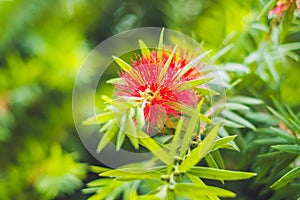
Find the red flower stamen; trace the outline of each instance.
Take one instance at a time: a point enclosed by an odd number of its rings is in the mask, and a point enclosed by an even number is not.
[[[161,130],[168,124],[170,124],[171,118],[178,118],[183,113],[175,105],[182,105],[194,109],[199,102],[199,98],[196,92],[192,89],[187,89],[181,90],[178,86],[178,84],[191,80],[198,79],[201,75],[197,68],[199,66],[193,66],[183,74],[180,73],[189,62],[190,61],[184,57],[188,57],[182,53],[180,55],[174,55],[164,75],[163,73],[164,67],[171,54],[165,50],[162,50],[162,54],[160,59],[157,51],[153,51],[148,55],[144,55],[131,62],[132,72],[120,72],[121,81],[115,83],[115,88],[117,89],[116,96],[119,97],[136,97],[141,104],[144,103],[144,114],[147,125],[147,131],[151,132],[155,130]]]

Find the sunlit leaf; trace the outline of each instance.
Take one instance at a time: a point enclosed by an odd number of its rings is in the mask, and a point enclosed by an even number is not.
[[[291,170],[283,176],[273,184],[269,187],[276,189],[277,190],[281,188],[296,178],[300,177],[300,166],[297,167]]]
[[[275,145],[270,147],[272,147],[272,148],[288,153],[297,154],[295,155],[300,155],[300,146],[298,145]]]
[[[181,77],[193,67],[197,66],[199,64],[200,60],[201,60],[205,57],[211,52],[209,51],[208,51],[204,53],[195,58],[191,61],[185,66],[184,66],[182,70],[178,72],[175,76],[179,75],[178,76],[177,80],[178,79]]]
[[[88,125],[99,124],[106,122],[113,118],[113,114],[110,112],[105,112],[107,113],[102,113],[87,119],[84,121],[83,122],[84,125]]]
[[[236,171],[220,169],[204,167],[196,166],[197,167],[193,167],[186,172],[188,173],[203,178],[217,180],[221,179],[224,180],[241,180],[250,178],[257,175],[255,174],[257,173],[246,172]]]
[[[139,46],[143,56],[149,56],[150,55],[150,51],[146,44],[141,40],[139,40]]]
[[[162,56],[163,44],[164,30],[164,28],[162,28],[159,39],[158,48],[158,54],[159,60],[162,60]]]
[[[212,151],[222,148],[228,143],[234,140],[237,136],[238,135],[233,135],[231,136],[226,137],[218,139],[217,139],[213,147]]]
[[[97,147],[97,152],[99,152],[112,140],[116,133],[117,133],[118,129],[117,125],[114,123],[112,123],[111,127],[108,129],[102,137],[100,142],[99,143]]]
[[[256,98],[243,96],[233,96],[235,97],[231,97],[230,99],[227,99],[231,102],[237,102],[242,104],[251,105],[257,105],[265,103],[261,100]]]
[[[179,87],[181,91],[182,90],[185,90],[193,88],[199,86],[208,82],[214,78],[212,77],[208,78],[204,78],[192,80],[181,83],[175,86],[178,87]]]
[[[188,170],[193,166],[200,162],[202,158],[204,158],[211,150],[215,142],[215,139],[218,133],[218,131],[222,123],[219,123],[212,127],[210,131],[208,132],[206,137],[205,138],[196,148],[192,150],[190,154],[181,164],[178,169],[179,169],[180,172],[184,172]]]
[[[136,180],[151,179],[155,179],[160,180],[162,174],[159,173],[154,171],[149,171],[137,169],[127,169],[123,168],[125,169],[119,169],[107,171],[100,174],[100,176],[116,177],[118,181],[119,180]]]
[[[177,195],[180,196],[188,197],[194,199],[205,199],[208,197],[206,196],[211,197],[215,196],[218,197],[235,197],[235,195],[233,192],[223,189],[217,187],[209,186],[204,186],[206,187],[191,184],[185,183],[179,183],[174,185],[174,190]]]
[[[160,74],[159,75],[158,82],[160,82],[166,74],[170,65],[171,62],[175,55],[177,47],[177,45],[173,48],[172,52],[168,58],[168,59],[164,65]]]
[[[230,119],[230,120],[242,125],[246,127],[254,130],[256,129],[254,125],[252,123],[238,115],[233,112],[229,111],[226,111],[224,114],[226,118]]]
[[[149,150],[157,157],[163,162],[166,164],[169,164],[172,160],[174,158],[170,158],[163,146],[162,146],[159,144],[145,133],[141,131],[139,131],[139,136],[140,144],[147,148]]]
[[[199,122],[199,113],[201,109],[203,103],[203,99],[198,105],[196,109],[192,112],[192,116],[189,122],[188,127],[184,135],[184,137],[182,143],[180,152],[180,156],[183,156],[186,152],[188,148],[191,138],[192,135],[196,127],[198,122]]]

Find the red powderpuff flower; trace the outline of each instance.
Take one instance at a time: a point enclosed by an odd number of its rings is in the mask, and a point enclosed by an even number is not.
[[[281,0],[277,2],[277,6],[269,12],[269,15],[268,13],[269,18],[276,17],[282,17],[283,12],[289,9],[291,5],[291,4],[295,2],[296,4],[296,6],[299,12],[300,12],[300,0]]]
[[[194,89],[190,88],[182,88],[181,86],[188,81],[197,80],[201,75],[197,69],[199,64],[197,65],[191,65],[190,61],[187,58],[187,52],[185,56],[182,50],[179,56],[162,49],[161,52],[155,51],[150,51],[147,55],[143,55],[130,63],[130,68],[132,69],[118,73],[122,81],[115,83],[115,87],[117,90],[116,95],[119,97],[132,97],[143,104],[144,104],[144,108],[143,112],[147,126],[147,132],[159,131],[165,126],[173,127],[171,118],[178,118],[182,114],[180,106],[186,106],[193,109],[197,106],[200,100]]]

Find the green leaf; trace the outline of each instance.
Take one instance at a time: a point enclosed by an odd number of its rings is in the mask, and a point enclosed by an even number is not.
[[[294,10],[296,5],[295,3],[291,3],[287,11],[283,13],[282,21],[281,22],[279,27],[280,29],[280,43],[283,43],[285,39],[292,24],[294,16]]]
[[[244,126],[253,130],[255,130],[256,129],[253,124],[252,124],[248,121],[235,113],[230,111],[226,111],[224,114],[226,118],[230,119],[231,120]]]
[[[101,173],[109,170],[111,169],[103,167],[95,166],[90,166],[90,170],[95,173]]]
[[[116,145],[116,149],[118,152],[121,148],[121,146],[122,146],[125,139],[125,134],[123,130],[124,130],[125,123],[126,119],[126,116],[123,116],[121,119],[120,126],[117,136]]]
[[[102,179],[97,179],[92,181],[88,183],[87,184],[88,187],[97,187],[104,186],[110,183],[111,183],[112,179],[110,178],[100,178]]]
[[[262,10],[259,14],[257,18],[258,19],[259,19],[263,16],[267,16],[267,14],[271,9],[272,11],[272,9],[276,4],[278,0],[271,0],[265,5],[264,5]]]
[[[217,52],[211,57],[212,61],[214,61],[214,62],[218,60],[220,58],[221,58],[229,52],[234,46],[233,44],[230,44],[226,46]]]
[[[243,128],[246,127],[242,125],[229,120],[226,120],[225,118],[224,122],[224,126],[234,128]]]
[[[173,109],[181,113],[184,113],[185,115],[192,116],[194,111],[194,109],[192,109],[192,108],[176,102],[165,102],[173,108],[171,109]]]
[[[288,122],[285,117],[282,116],[282,115],[272,108],[268,106],[267,107],[267,108],[276,118],[280,120],[286,124],[288,124]]]
[[[85,125],[91,125],[104,123],[108,121],[113,118],[113,114],[110,112],[104,112],[106,113],[102,113],[87,119],[85,121],[84,120],[82,124]]]
[[[140,144],[147,148],[152,153],[163,162],[168,165],[169,164],[171,163],[173,158],[169,157],[169,156],[166,151],[164,147],[164,146],[161,145],[154,140],[145,133],[143,131],[139,131],[139,136]]]
[[[162,28],[159,39],[158,48],[158,57],[160,61],[162,61],[162,57],[163,43],[164,32],[164,28]]]
[[[202,87],[204,88],[194,88],[194,90],[196,90],[199,94],[204,96],[207,95],[213,96],[218,95],[219,95],[219,93],[211,89],[206,88]]]
[[[205,122],[209,124],[213,123],[211,119],[204,115],[200,113],[199,116],[200,117],[200,121]]]
[[[161,198],[155,195],[142,195],[141,197],[140,195],[138,199],[141,200],[161,200]]]
[[[168,187],[166,194],[166,200],[174,200],[175,198],[175,194],[173,190],[169,188]]]
[[[275,188],[273,189],[277,190],[281,188],[290,182],[294,180],[293,179],[300,177],[300,166],[297,167],[291,170],[287,173],[274,183],[269,187],[271,188]]]
[[[199,122],[199,114],[203,103],[203,99],[202,99],[195,110],[192,112],[192,116],[190,120],[186,131],[184,135],[183,141],[181,147],[180,156],[183,157],[185,155],[190,143],[191,139],[193,133],[196,128],[196,127]]]
[[[222,156],[221,155],[219,150],[218,150],[211,152],[211,154],[218,166],[218,168],[224,169],[225,168]]]
[[[118,130],[118,128],[116,124],[114,123],[112,123],[111,127],[108,129],[101,139],[101,140],[98,145],[97,147],[97,151],[98,153],[103,150],[103,149],[113,138],[116,134]]]
[[[230,102],[226,103],[226,107],[230,110],[249,110],[249,107],[239,103],[235,103]]]
[[[105,199],[113,190],[115,193],[115,189],[121,186],[123,183],[119,181],[111,181],[111,183],[105,187],[100,188],[102,189],[96,191],[97,193],[89,198],[87,199],[90,200],[100,200]]]
[[[201,60],[208,55],[211,51],[208,51],[200,55],[191,61],[186,65],[184,66],[182,70],[177,72],[174,77],[178,76],[177,77],[176,81],[177,80],[182,77],[185,73],[193,67],[197,66],[199,64],[200,60]]]
[[[144,109],[140,107],[137,107],[136,110],[136,115],[138,127],[141,128],[145,125],[145,122],[144,111],[143,111]]]
[[[287,107],[288,112],[294,121],[299,125],[300,125],[300,120],[299,119],[291,109],[287,106],[286,109]]]
[[[228,143],[234,140],[237,136],[238,135],[233,135],[231,136],[230,136],[218,139],[217,140],[214,145],[212,151],[218,150],[218,149],[222,148],[228,144],[226,143]]]
[[[131,143],[135,149],[138,149],[139,147],[138,135],[137,130],[131,117],[127,116],[126,115],[125,129],[125,133],[128,137]]]
[[[264,60],[265,61],[272,76],[276,83],[277,82],[278,84],[279,80],[279,75],[276,69],[275,68],[274,64],[274,60],[269,53],[265,53],[263,54]]]
[[[257,105],[265,103],[262,100],[255,98],[244,96],[236,96],[234,97],[230,97],[232,98],[228,99],[228,101],[233,102],[235,102],[248,105]]]
[[[206,157],[205,155],[205,160],[207,164],[210,168],[214,168],[219,169],[219,167],[216,161],[210,152]],[[217,179],[223,184],[224,184],[224,180],[220,179]],[[223,160],[222,163],[223,165]]]
[[[188,173],[197,176],[201,177],[199,178],[204,178],[208,179],[217,180],[221,179],[222,180],[241,180],[250,178],[257,175],[256,174],[256,173],[247,172],[237,171],[228,170],[212,168],[196,166],[197,167],[193,167],[186,172]]]
[[[108,80],[107,79],[106,83],[112,84],[120,82],[122,79],[120,78],[113,78]]]
[[[177,48],[177,44],[172,51],[172,52],[169,57],[165,64],[164,65],[162,70],[160,74],[159,75],[158,82],[161,82],[163,78],[166,74],[168,70],[170,64],[175,54]]]
[[[180,91],[189,89],[199,86],[208,82],[214,78],[212,77],[208,78],[204,78],[193,80],[187,81],[176,85],[176,87],[178,87]]]
[[[100,174],[100,176],[114,177],[118,178],[115,180],[137,180],[152,179],[161,180],[161,173],[154,171],[140,170],[142,169],[122,168],[124,169],[119,169],[107,171]]]
[[[259,112],[255,112],[247,111],[244,116],[251,121],[257,122],[262,124],[269,125],[273,125],[277,124],[277,120],[271,115],[266,113]]]
[[[235,194],[232,192],[228,190],[222,189],[217,187],[209,186],[201,186],[188,183],[178,183],[174,185],[174,190],[176,195],[177,194],[179,196],[188,197],[192,199],[207,199],[207,195],[209,197],[214,197],[212,196],[219,197],[235,197]]]
[[[221,106],[219,107],[218,107],[214,108],[216,107],[211,107],[209,111],[206,113],[208,113],[207,116],[213,118],[220,114],[221,113],[225,110],[226,110],[227,107],[225,106]]]
[[[130,72],[132,69],[132,67],[130,65],[120,58],[113,56],[112,56],[115,62],[126,72]]]
[[[209,130],[209,131],[204,139],[201,143],[203,143],[203,147],[201,149],[199,153],[200,158],[202,158],[206,156],[212,149],[216,141],[216,138],[218,134],[219,130],[223,123],[219,123],[215,125]]]
[[[171,158],[173,158],[176,154],[177,148],[180,140],[180,136],[182,124],[183,122],[183,118],[180,118],[180,119],[177,124],[173,139],[171,145],[170,149],[170,153],[169,153]]]
[[[143,56],[147,56],[150,55],[151,52],[150,51],[146,44],[141,40],[139,40],[139,46]]]
[[[284,139],[289,142],[293,143],[297,142],[297,139],[285,131],[281,129],[273,127],[269,127],[271,128],[261,128],[256,131],[263,134],[267,134],[273,137],[275,137],[279,136],[283,139]]]
[[[218,166],[216,162],[210,153],[206,156],[205,155],[205,160],[209,167],[212,168],[218,168]]]
[[[205,187],[207,185],[197,176],[195,176],[191,174],[186,174],[190,180],[191,180],[193,184]]]
[[[200,162],[202,158],[204,158],[211,150],[215,142],[215,139],[218,133],[218,131],[222,123],[217,123],[219,124],[214,125],[209,132],[205,138],[196,148],[192,150],[190,154],[181,164],[178,169],[179,169],[180,172],[184,172],[188,170],[193,166]]]
[[[298,145],[275,145],[270,147],[272,147],[272,148],[288,153],[297,154],[295,155],[300,155],[300,146]]]

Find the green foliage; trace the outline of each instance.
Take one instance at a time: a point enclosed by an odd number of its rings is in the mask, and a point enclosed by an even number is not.
[[[16,1],[0,1],[0,67],[0,199],[84,199],[88,196],[92,199],[208,199],[231,198],[235,196],[231,191],[235,192],[238,199],[299,199],[299,145],[300,115],[299,98],[300,88],[299,13],[294,2],[280,17],[268,18],[268,12],[276,6],[278,0],[219,0],[209,1],[199,0],[138,1],[134,0],[116,1],[99,0],[55,1],[24,0]],[[82,180],[94,179],[93,173],[85,176],[86,166],[83,162],[101,165],[88,155],[79,141],[74,128],[71,110],[71,100],[73,83],[77,72],[84,59],[97,44],[115,33],[142,26],[164,26],[184,33],[192,37],[206,48],[212,50],[210,54],[212,60],[218,68],[226,90],[227,102],[216,102],[212,105],[208,104],[209,100],[203,101],[196,111],[176,104],[171,106],[186,114],[177,120],[171,131],[159,136],[151,137],[139,129],[146,126],[141,105],[136,105],[133,99],[125,99],[120,105],[108,98],[99,99],[96,93],[97,110],[100,114],[83,122],[86,125],[101,124],[101,137],[97,151],[103,150],[109,141],[116,144],[116,150],[133,147],[137,151],[145,151],[153,153],[153,158],[148,162],[131,164],[119,169],[112,169],[101,167],[91,167],[91,171],[102,176],[88,183],[84,193],[93,195],[82,196],[78,189],[83,187]],[[215,90],[196,86],[210,80],[200,79],[179,87],[194,89],[203,96],[219,95]],[[107,85],[116,83],[119,79],[110,79],[106,85],[100,82],[103,95],[110,95],[112,87]],[[104,105],[111,104],[121,110],[128,107],[133,108],[125,112],[115,113]],[[149,54],[149,49],[144,41],[138,41],[143,54]],[[115,57],[115,61],[125,70],[130,70],[128,64]],[[163,43],[163,32],[158,41],[158,53],[161,57]],[[186,66],[186,70],[208,54],[202,54]],[[226,181],[249,178],[255,174],[243,171],[253,171],[258,175],[246,181],[232,182]],[[203,122],[205,126],[201,133],[201,137],[196,137]],[[215,122],[221,118],[225,117],[223,126]],[[107,79],[115,76],[115,72],[108,72]],[[114,121],[118,115],[118,127]]]

